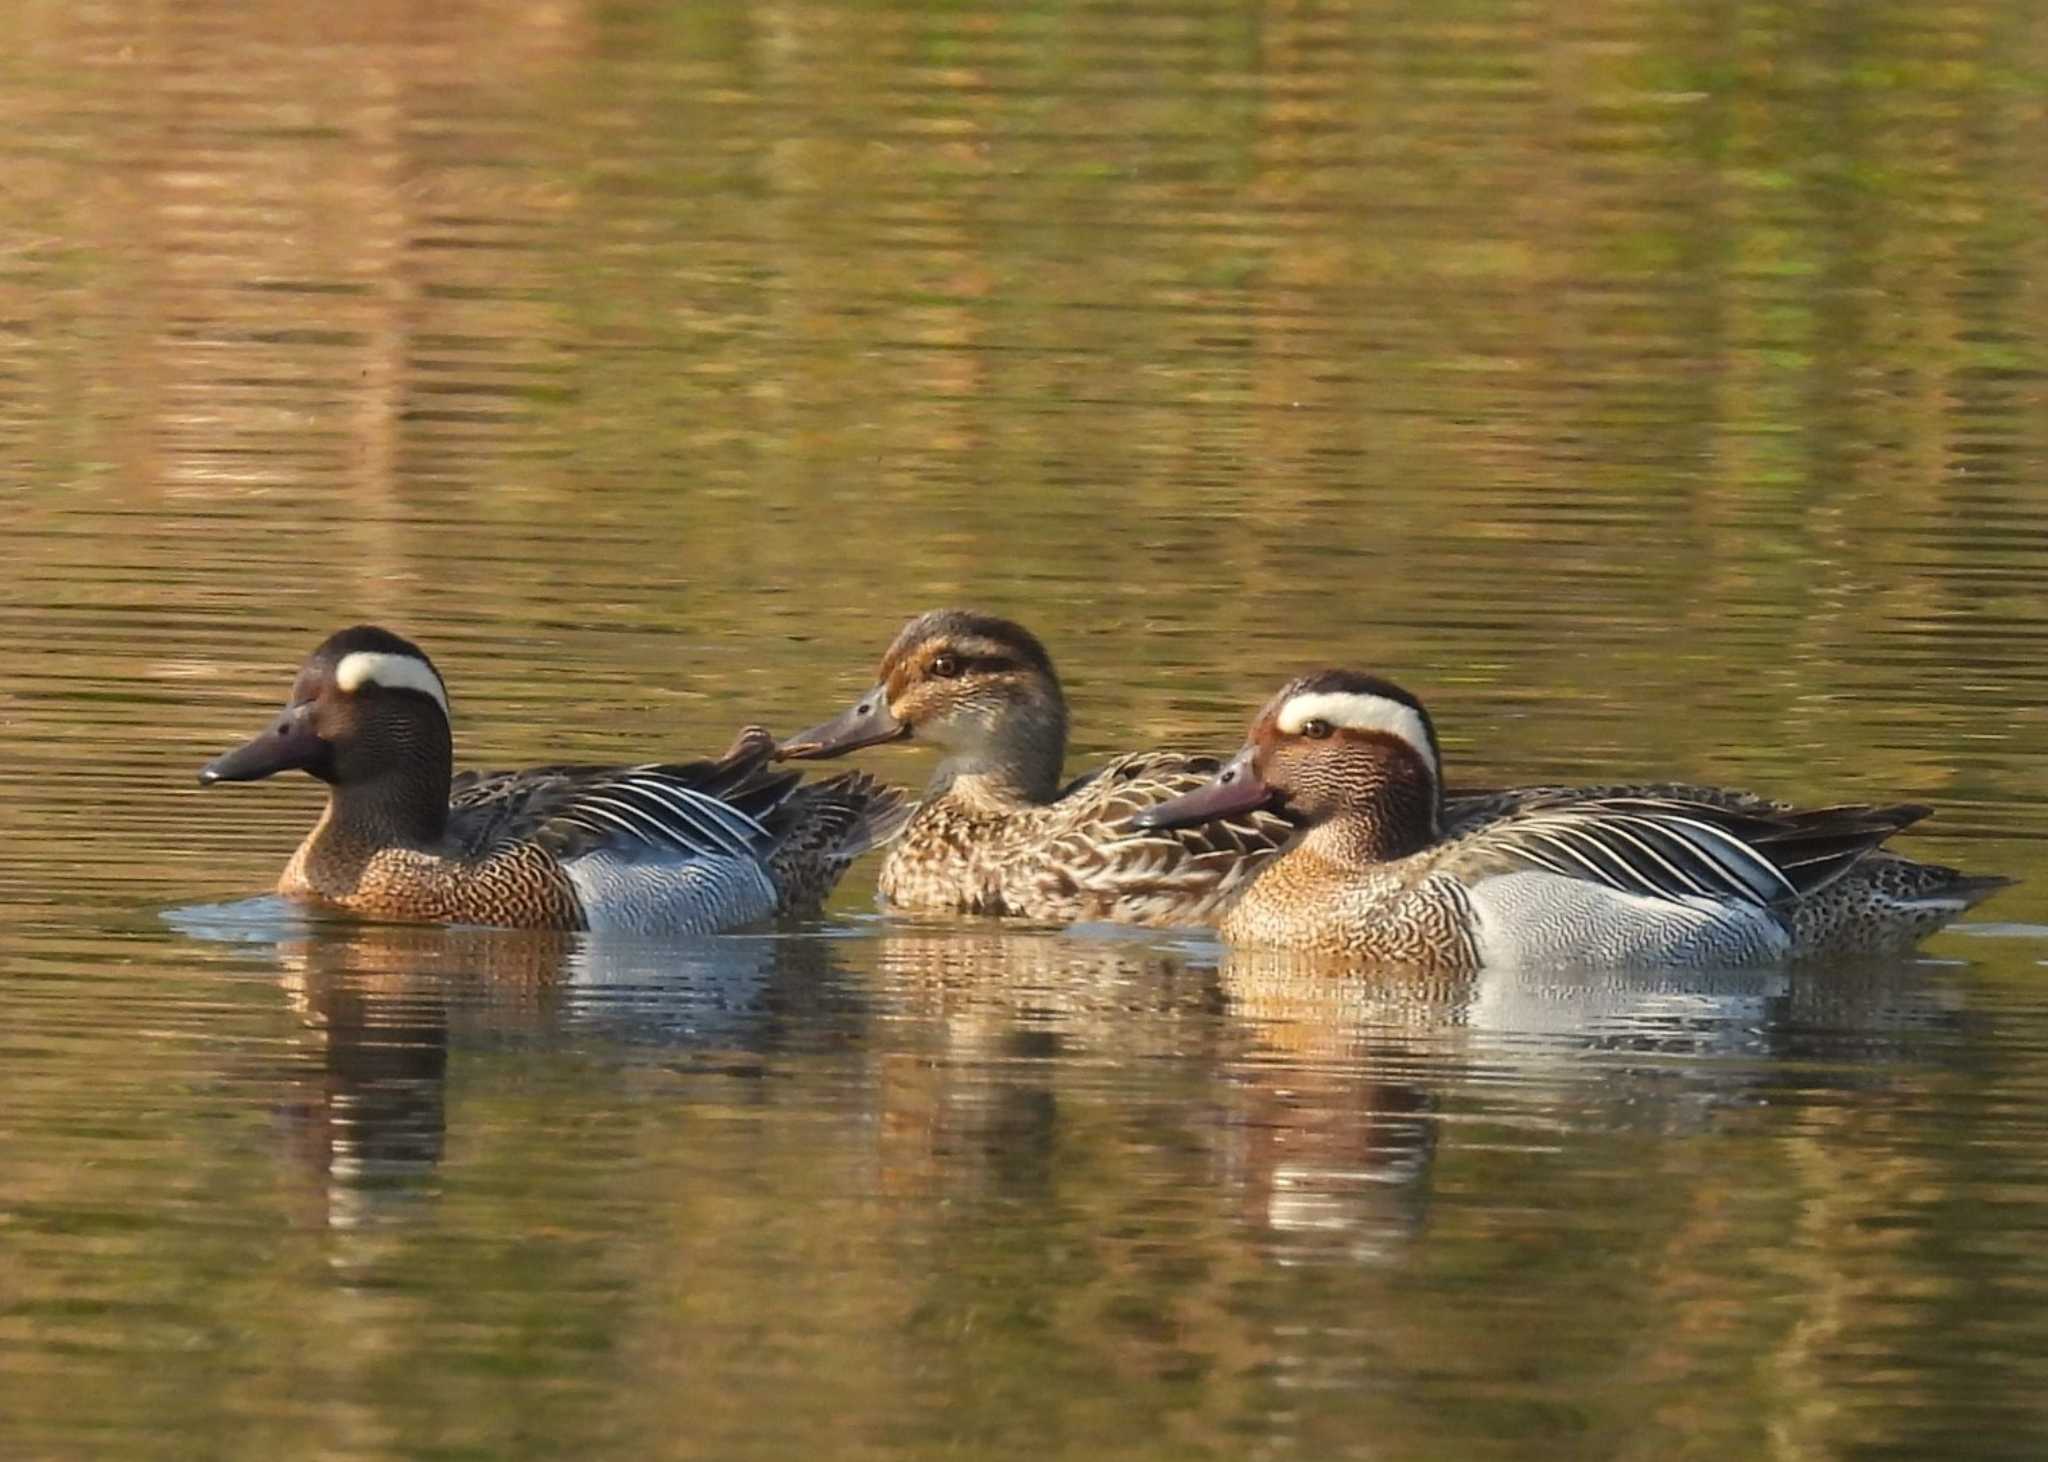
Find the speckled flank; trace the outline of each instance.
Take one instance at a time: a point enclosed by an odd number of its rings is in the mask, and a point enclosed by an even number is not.
[[[1837,882],[1796,904],[1790,913],[1795,958],[1895,953],[1907,950],[2010,882],[2003,877],[1973,877],[1945,866],[1922,863],[1882,851],[1866,859]]]
[[[905,911],[1005,915],[1051,922],[1100,921],[1169,925],[1204,922],[1280,847],[1291,830],[1283,820],[1265,814],[1173,832],[1137,833],[1123,827],[1128,818],[1145,808],[1204,784],[1221,765],[1215,757],[1164,751],[1126,754],[1047,805],[981,799],[957,784],[924,802],[888,856],[878,882],[883,901]]]
[[[634,850],[606,847],[567,861],[562,867],[582,907],[586,924],[592,931],[662,937],[709,933],[743,926],[772,916],[777,906],[777,888],[759,859],[707,855],[684,859],[642,857]]]
[[[787,828],[769,855],[767,868],[778,891],[778,912],[785,915],[815,915],[854,859],[898,836],[916,807],[900,790],[889,787],[865,773],[855,772],[805,785],[790,798]]]

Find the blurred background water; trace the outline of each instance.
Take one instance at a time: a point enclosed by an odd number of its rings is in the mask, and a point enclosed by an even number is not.
[[[15,5],[0,30],[0,1453],[11,1456],[2038,1456],[2048,1449],[2048,862],[2040,838],[2048,744],[2048,12],[2028,3],[946,3],[132,4]],[[1048,640],[1075,700],[1075,763],[1147,742],[1232,746],[1251,707],[1305,663],[1376,668],[1429,699],[1457,780],[1685,776],[1806,800],[1920,799],[1940,808],[1910,850],[2027,880],[1908,962],[1718,979],[1309,979],[1184,938],[878,921],[864,864],[820,927],[668,947],[315,923],[259,901],[319,804],[308,781],[198,793],[196,765],[253,730],[328,629],[373,618],[422,640],[451,680],[464,763],[699,755],[752,719],[786,730],[838,708],[908,614],[952,602],[1015,614]],[[868,765],[915,782],[923,755],[879,750]]]

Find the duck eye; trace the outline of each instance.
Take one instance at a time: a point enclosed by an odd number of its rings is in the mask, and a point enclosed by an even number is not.
[[[1299,731],[1302,736],[1312,739],[1326,739],[1333,734],[1333,727],[1331,723],[1321,718],[1311,718],[1303,723]]]
[[[952,654],[943,653],[933,657],[929,665],[929,673],[936,677],[950,679],[960,675],[962,668],[960,660]]]

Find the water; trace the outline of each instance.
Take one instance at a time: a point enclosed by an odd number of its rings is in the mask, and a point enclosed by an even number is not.
[[[2048,34],[2030,5],[944,5],[132,6],[21,7],[0,25],[0,484],[0,1453],[10,1456],[2015,1456],[2048,1451],[2048,904],[2040,838],[2048,727],[2048,225],[2038,179]],[[701,754],[750,719],[786,730],[839,708],[911,612],[965,601],[1022,617],[1052,645],[1075,703],[1074,764],[1151,741],[1232,746],[1251,707],[1304,663],[1375,668],[1428,697],[1456,781],[1685,776],[1806,800],[1917,799],[1939,807],[1911,850],[2026,880],[1911,961],[1725,978],[1309,979],[1186,937],[880,921],[863,864],[820,926],[669,947],[315,922],[261,897],[318,805],[308,782],[198,791],[196,766],[256,728],[327,630],[371,618],[416,636],[449,674],[466,764]],[[864,764],[914,782],[924,755],[891,748]]]

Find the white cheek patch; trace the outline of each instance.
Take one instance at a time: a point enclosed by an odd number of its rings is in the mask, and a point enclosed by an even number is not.
[[[1412,706],[1377,695],[1348,692],[1315,692],[1295,695],[1281,707],[1276,724],[1281,733],[1296,736],[1309,721],[1321,719],[1338,728],[1393,735],[1409,745],[1433,774],[1439,769],[1422,716]]]
[[[335,669],[335,683],[342,692],[353,693],[368,683],[391,689],[411,690],[429,695],[440,707],[445,717],[449,715],[449,703],[441,679],[426,662],[414,656],[395,653],[360,651],[344,656]]]

